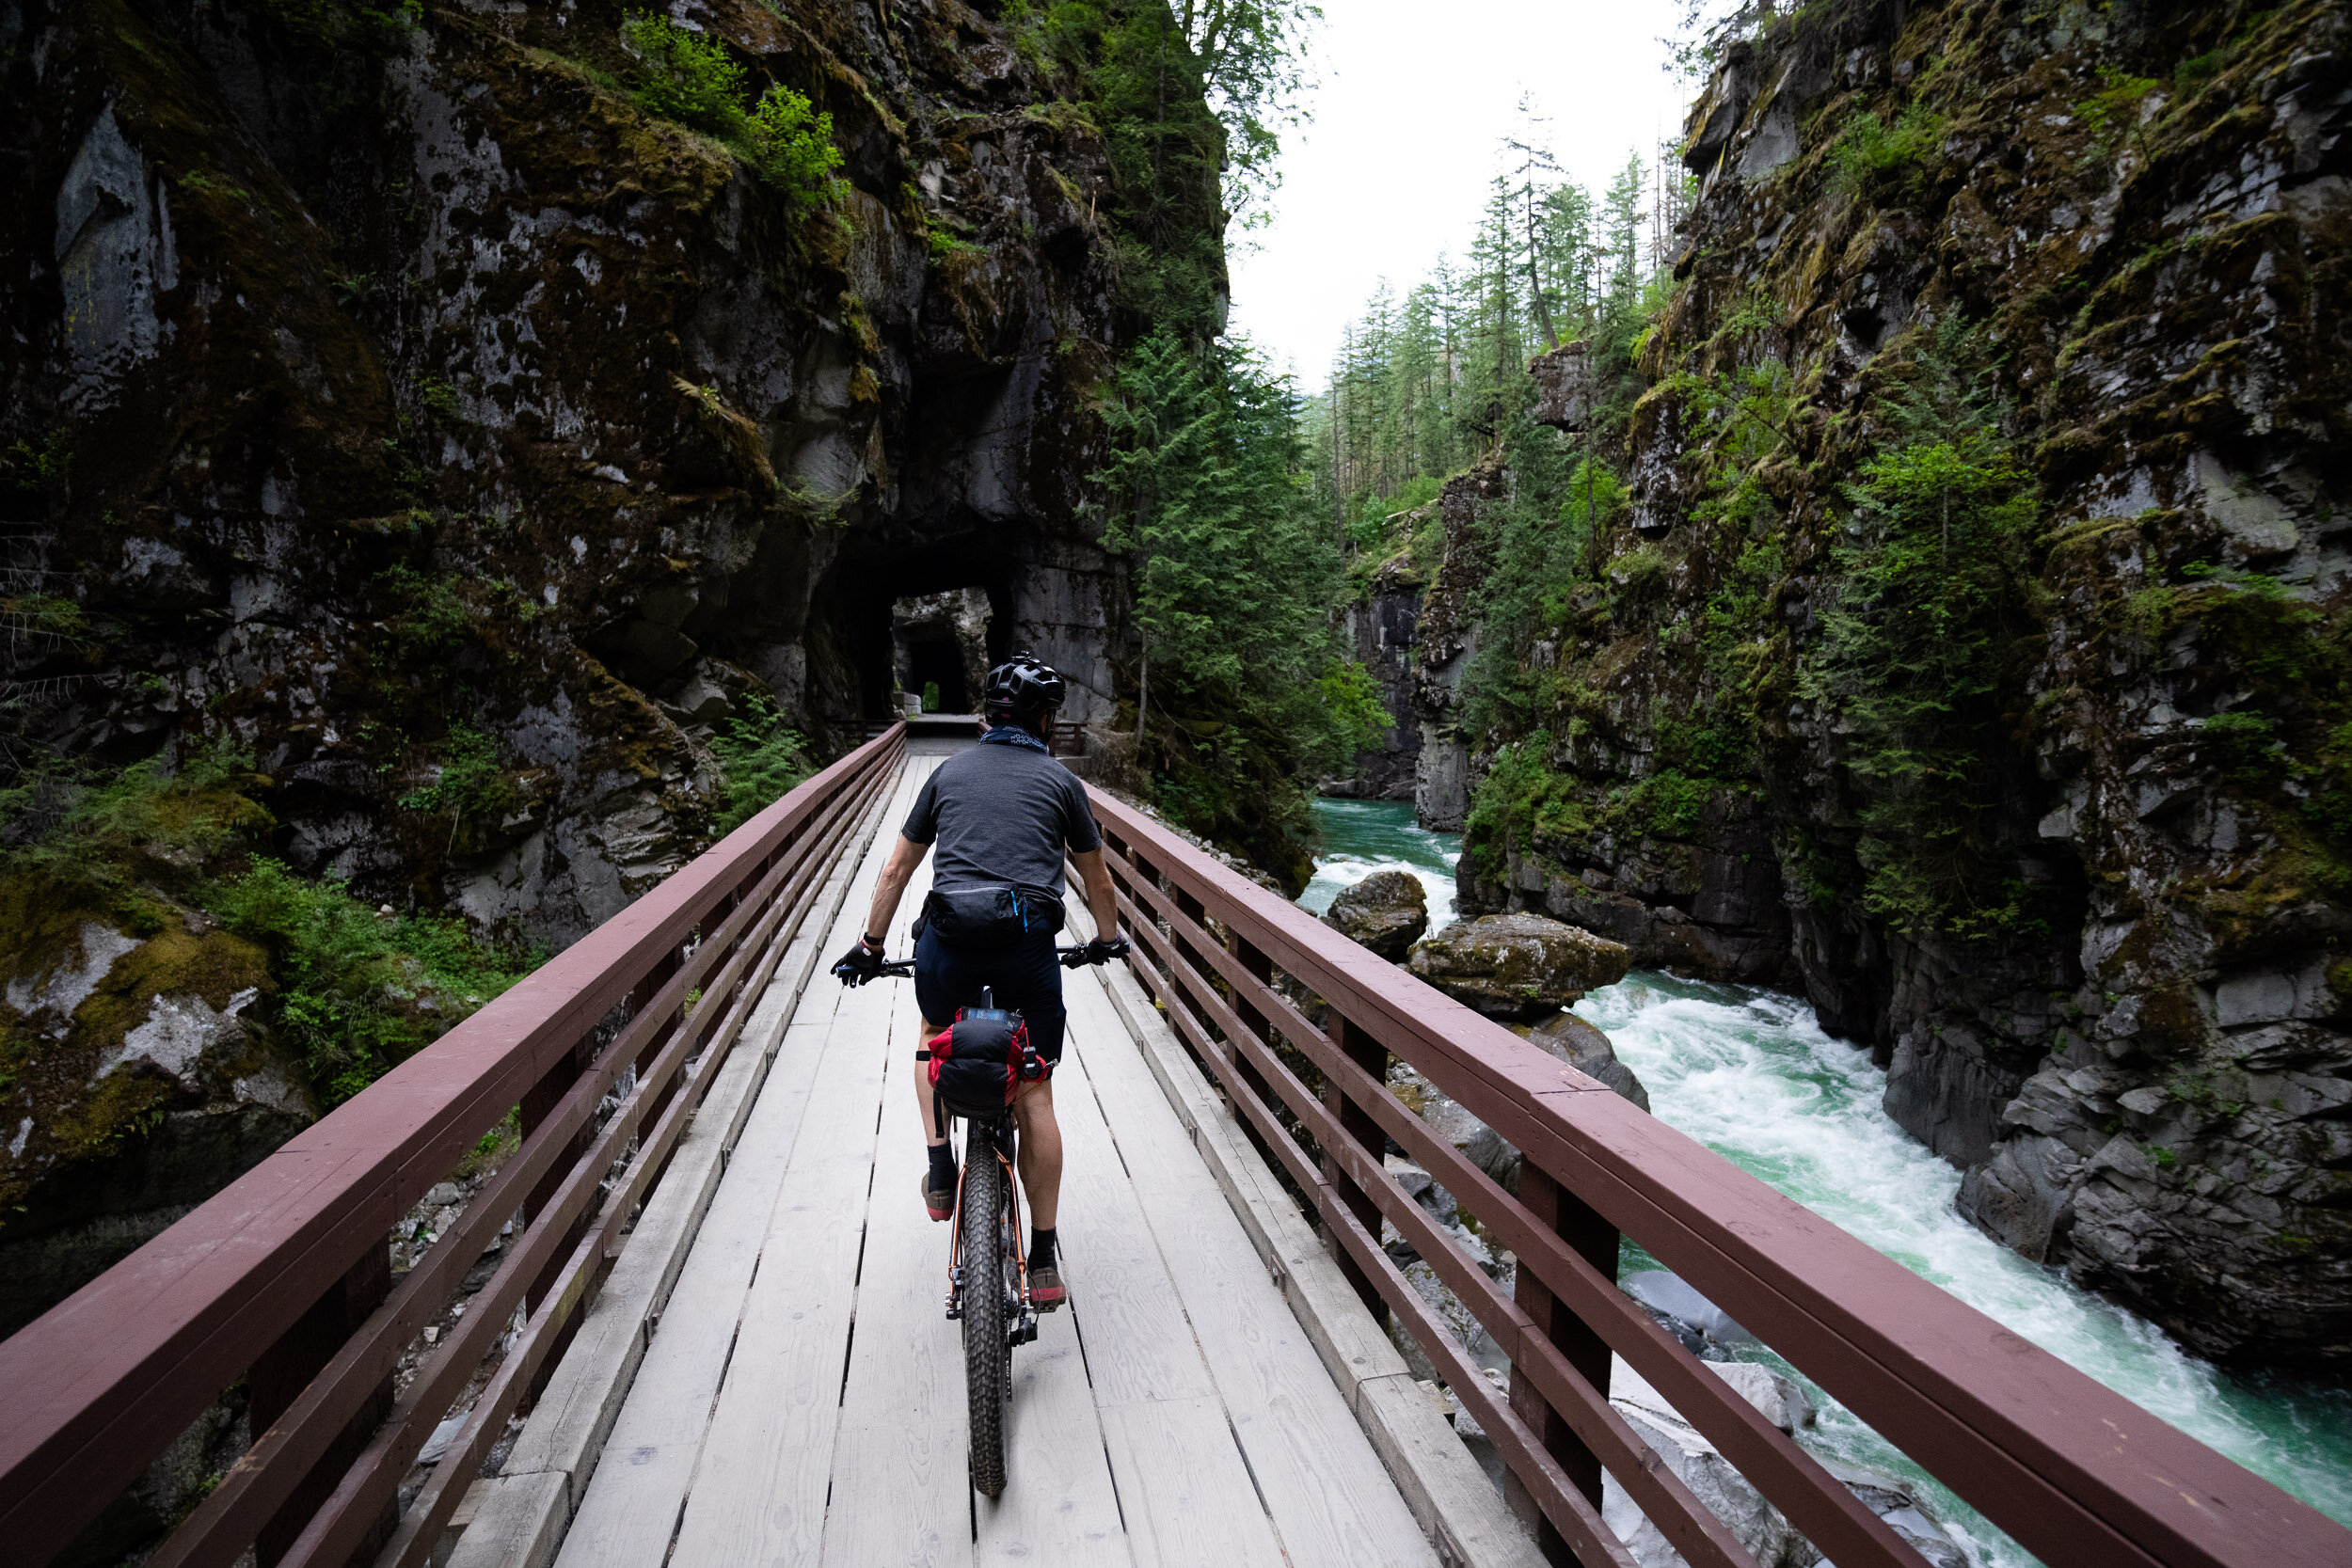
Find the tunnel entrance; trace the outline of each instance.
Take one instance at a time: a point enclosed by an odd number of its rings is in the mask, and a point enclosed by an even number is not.
[[[963,587],[895,600],[891,606],[892,671],[899,689],[922,699],[925,711],[963,714],[977,712],[990,655],[989,636],[993,616],[988,594],[977,587]]]
[[[963,714],[976,711],[966,682],[961,651],[952,640],[931,637],[913,643],[902,683],[904,690],[920,695],[926,711]]]

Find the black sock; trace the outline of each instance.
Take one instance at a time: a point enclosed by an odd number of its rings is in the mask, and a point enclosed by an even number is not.
[[[1056,1256],[1056,1230],[1051,1227],[1036,1227],[1032,1229],[1028,1266],[1031,1271],[1053,1267]]]
[[[956,1181],[957,1168],[951,1146],[948,1142],[928,1146],[930,1164],[930,1181],[933,1191],[952,1189]]]

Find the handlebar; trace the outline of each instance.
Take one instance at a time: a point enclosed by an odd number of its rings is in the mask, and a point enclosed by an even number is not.
[[[1055,948],[1057,959],[1066,968],[1075,969],[1089,962],[1090,942]],[[872,977],[912,978],[914,960],[910,957],[882,962]],[[847,983],[855,983],[836,966],[835,974]]]

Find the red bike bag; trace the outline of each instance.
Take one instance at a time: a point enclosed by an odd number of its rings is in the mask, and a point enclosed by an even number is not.
[[[928,1072],[937,1099],[950,1114],[969,1118],[998,1117],[1010,1104],[1021,1084],[1048,1078],[1053,1065],[1035,1054],[1021,1014],[998,1009],[961,1009],[956,1022],[928,1042]]]

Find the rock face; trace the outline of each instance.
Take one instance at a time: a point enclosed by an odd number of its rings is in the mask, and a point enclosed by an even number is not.
[[[1810,1568],[1823,1560],[1818,1551],[1745,1480],[1724,1455],[1621,1358],[1612,1358],[1609,1402],[1673,1473],[1728,1528],[1762,1568]],[[1901,1536],[1933,1568],[1965,1568],[1969,1560],[1909,1486],[1895,1477],[1825,1461],[1828,1471]],[[1812,1425],[1815,1413],[1809,1399],[1790,1381],[1755,1364],[1709,1362],[1708,1366],[1785,1433]],[[1684,1561],[1612,1477],[1604,1477],[1602,1517],[1642,1568],[1677,1568]]]
[[[1099,388],[1146,320],[1112,255],[1131,194],[1069,75],[992,7],[690,0],[654,9],[724,44],[752,94],[784,86],[830,117],[845,187],[807,213],[721,141],[642,109],[621,2],[0,3],[0,146],[19,215],[0,240],[0,562],[12,585],[0,679],[10,761],[50,750],[108,768],[230,750],[250,759],[272,825],[263,847],[303,876],[343,879],[371,905],[462,913],[514,944],[563,948],[708,845],[719,780],[711,741],[769,706],[827,758],[891,711],[896,605],[908,657],[944,639],[967,689],[985,656],[1027,644],[1071,677],[1065,719],[1102,718],[1127,642],[1125,566],[1101,546]],[[171,930],[49,922],[0,965],[0,1332],[139,1243],[310,1119],[303,1069],[268,1040],[269,963],[219,931]],[[1218,231],[1176,217],[1164,237],[1196,272],[1220,269]],[[1215,160],[1165,191],[1216,213]],[[430,810],[466,760],[480,805]]]
[[[1366,594],[1349,606],[1342,628],[1352,657],[1364,665],[1377,684],[1392,726],[1382,734],[1378,747],[1359,753],[1350,775],[1319,782],[1318,793],[1336,798],[1413,800],[1422,737],[1413,705],[1414,673],[1410,658],[1421,612],[1422,586],[1403,557],[1385,562],[1375,576]]]
[[[1324,923],[1390,961],[1404,961],[1411,945],[1424,934],[1428,925],[1426,894],[1419,879],[1406,872],[1391,870],[1375,873],[1338,895],[1323,918]]]
[[[1456,923],[1413,945],[1407,964],[1413,974],[1489,1017],[1533,1022],[1580,999],[1588,991],[1622,979],[1630,960],[1624,945],[1540,915],[1512,912]]]
[[[71,8],[37,1],[6,8],[0,134],[33,220],[8,227],[0,380],[6,566],[109,630],[101,641],[13,639],[5,675],[41,695],[40,735],[63,752],[129,759],[166,739],[231,736],[272,779],[289,862],[405,905],[413,897],[560,947],[701,848],[712,797],[711,727],[757,695],[835,751],[888,709],[893,601],[940,592],[985,599],[990,648],[1030,645],[1072,677],[1067,719],[1107,714],[1127,594],[1083,506],[1101,451],[1093,392],[1136,323],[1119,305],[1107,218],[1120,201],[1105,144],[1083,116],[1043,112],[1064,91],[1022,55],[1006,25],[955,0],[914,8],[685,0],[676,20],[723,40],[759,87],[781,82],[832,116],[850,193],[807,218],[716,141],[639,109],[619,3],[551,7],[220,4]],[[517,804],[454,835],[397,804],[432,781],[460,731],[490,736]]]
[[[316,1117],[305,1072],[244,1016],[271,985],[263,954],[250,943],[199,922],[175,924],[143,938],[88,920],[42,965],[20,971],[6,989],[10,1113],[0,1141],[0,1200],[9,1218],[0,1232],[0,1337],[5,1337],[155,1235]]]
[[[1636,963],[1804,989],[1828,1028],[1867,1046],[1887,1068],[1889,1114],[1966,1173],[1963,1207],[1995,1236],[2145,1312],[2205,1354],[2352,1366],[2352,758],[2334,738],[2351,720],[2352,514],[2338,456],[2352,439],[2352,366],[2341,283],[2352,266],[2352,18],[2314,0],[2234,22],[2214,8],[1907,7],[1887,2],[1776,15],[1729,49],[1690,124],[1685,161],[1701,182],[1671,300],[1647,339],[1627,450],[1629,516],[1603,540],[1603,569],[1517,657],[1563,695],[1544,735],[1548,808],[1472,836],[1462,863],[1462,909],[1542,911],[1624,942]],[[1971,741],[1968,843],[1981,897],[1924,916],[1886,873],[1905,851],[1882,827],[1903,802],[1820,682],[1835,619],[1852,608],[1853,484],[1902,438],[1889,408],[1965,338],[2034,518],[2014,547],[2017,616]],[[1457,687],[1494,531],[1477,520],[1511,482],[1488,466],[1446,487],[1447,552],[1424,601],[1416,651],[1423,819],[1460,822],[1470,784],[1526,736],[1461,734]],[[1749,375],[1786,390],[1772,450],[1727,462],[1713,392]],[[1538,370],[1544,417],[1575,426],[1578,356],[1554,354]]]
[[[1605,1032],[1574,1014],[1563,1010],[1532,1028],[1525,1037],[1646,1111],[1651,1108],[1646,1089],[1633,1070],[1618,1058]]]

